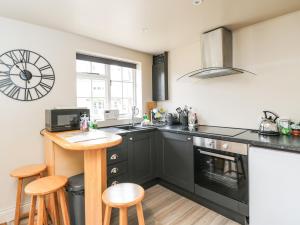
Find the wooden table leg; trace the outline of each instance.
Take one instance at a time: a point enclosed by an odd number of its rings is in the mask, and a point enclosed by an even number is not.
[[[107,185],[106,162],[106,149],[100,149],[96,150],[84,151],[84,170],[85,176],[84,174],[85,194],[85,224],[94,225],[103,225],[104,206],[102,202],[102,192],[106,189]]]

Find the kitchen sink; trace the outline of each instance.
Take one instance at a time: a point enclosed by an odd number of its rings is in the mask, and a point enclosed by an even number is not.
[[[127,130],[144,130],[145,128],[134,126],[130,125],[127,125],[123,126],[117,126],[117,128]]]

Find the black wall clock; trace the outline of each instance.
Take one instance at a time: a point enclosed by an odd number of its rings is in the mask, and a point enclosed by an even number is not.
[[[53,68],[50,64],[45,58],[38,54],[32,51],[21,49],[17,49],[6,52],[0,56],[0,91],[7,96],[13,99],[23,101],[31,101],[39,99],[43,97],[49,93],[53,87],[55,82],[55,76]]]

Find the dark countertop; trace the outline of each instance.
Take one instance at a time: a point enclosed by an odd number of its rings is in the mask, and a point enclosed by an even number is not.
[[[228,141],[243,143],[259,147],[268,148],[300,153],[300,137],[282,135],[278,136],[271,136],[259,135],[256,131],[244,129],[232,128],[232,132],[237,131],[238,135],[233,136],[219,135],[207,133],[200,133],[195,130],[190,130],[186,127],[182,127],[181,125],[175,125],[171,126],[157,126],[159,127],[151,126],[147,127],[135,126],[139,129],[133,130],[126,130],[114,127],[108,128],[101,128],[108,132],[116,133],[122,135],[128,134],[134,132],[143,132],[158,129],[158,130],[170,132],[182,134],[194,136],[198,136],[208,138],[213,138]],[[205,126],[201,126],[201,127],[205,129]]]
[[[270,136],[260,135],[256,132],[250,130],[237,136],[233,137],[239,141],[246,142],[254,146],[268,148],[277,149],[287,151],[296,152],[300,153],[300,137],[299,137],[288,135]]]
[[[284,135],[274,136],[270,136],[260,135],[257,131],[244,129],[235,129],[241,131],[242,133],[232,137],[228,136],[211,134],[205,133],[200,133],[194,130],[190,130],[179,125],[175,125],[171,126],[158,127],[159,130],[172,132],[195,136],[199,136],[209,138],[213,138],[217,139],[243,143],[248,144],[259,147],[276,149],[281,150],[295,152],[300,152],[300,137],[290,136]]]

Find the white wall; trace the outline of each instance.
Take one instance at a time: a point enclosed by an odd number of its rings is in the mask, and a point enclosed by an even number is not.
[[[29,102],[22,102],[11,99],[0,93],[0,177],[0,223],[4,222],[2,218],[9,217],[12,212],[15,202],[16,184],[16,180],[9,177],[9,172],[15,168],[25,164],[39,163],[43,162],[43,154],[42,139],[39,133],[44,126],[44,109],[56,106],[76,106],[76,84],[75,61],[76,51],[81,51],[111,56],[118,58],[131,60],[136,62],[140,62],[142,66],[142,99],[144,103],[152,99],[151,88],[151,73],[152,59],[151,55],[138,52],[101,42],[79,36],[50,29],[3,18],[0,17],[0,54],[12,49],[22,48],[31,50],[41,54],[50,62],[54,69],[56,76],[56,82],[53,90],[45,97],[37,101]]]
[[[263,22],[240,29],[233,32],[234,59],[235,66],[255,72],[259,76],[253,76],[248,74],[203,80],[188,79],[177,81],[175,80],[181,75],[201,67],[201,46],[200,41],[195,43],[189,43],[185,46],[170,51],[169,58],[169,88],[170,100],[165,102],[159,103],[170,111],[174,111],[177,106],[191,105],[199,115],[201,124],[226,126],[252,128],[257,128],[259,119],[261,115],[261,111],[265,109],[273,110],[280,115],[294,119],[300,120],[300,107],[298,99],[300,92],[299,86],[300,80],[300,11]]]

